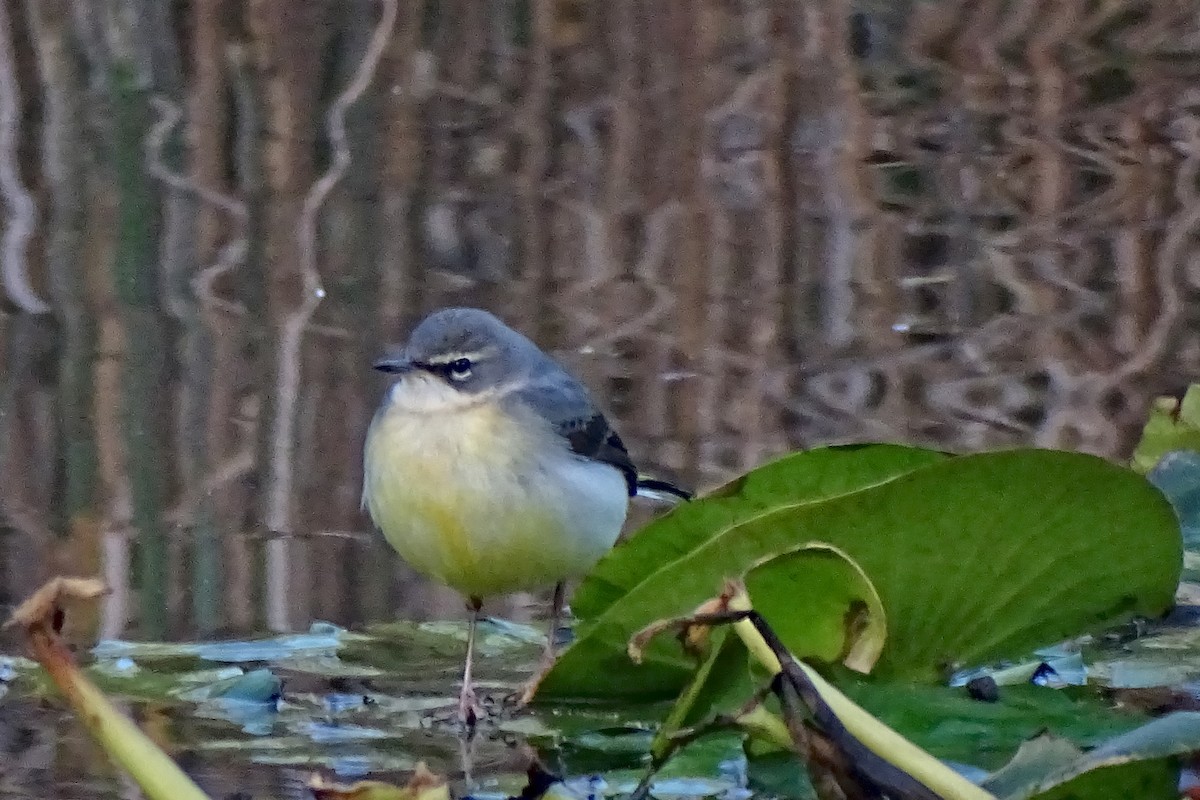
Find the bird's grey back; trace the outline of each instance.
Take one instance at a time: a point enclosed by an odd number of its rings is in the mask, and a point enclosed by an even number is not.
[[[483,362],[480,367],[488,371],[488,383],[495,385],[510,384],[513,390],[504,393],[502,402],[519,405],[546,420],[553,431],[564,439],[571,450],[580,456],[610,464],[624,473],[632,495],[636,490],[637,472],[619,436],[612,429],[587,388],[533,342],[488,312],[472,308],[447,308],[430,315],[414,329],[405,347],[406,355],[413,358],[427,357],[431,354],[450,352],[470,353],[492,347],[497,349],[493,363]]]
[[[509,402],[517,402],[533,410],[548,422],[553,430],[564,439],[571,450],[582,457],[610,464],[620,470],[626,478],[631,496],[636,493],[637,471],[620,437],[612,428],[585,386],[555,362],[548,358],[535,371],[528,382],[509,396]]]

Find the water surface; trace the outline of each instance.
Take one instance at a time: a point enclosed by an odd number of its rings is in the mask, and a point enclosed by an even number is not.
[[[115,591],[73,634],[86,646],[99,638],[187,640],[306,630],[315,619],[355,629],[380,621],[461,617],[461,600],[410,573],[372,531],[359,508],[361,439],[383,385],[369,362],[432,308],[464,303],[490,308],[562,359],[593,389],[643,468],[704,488],[789,449],[841,441],[905,441],[960,451],[1030,444],[1127,457],[1151,398],[1200,376],[1200,94],[1200,17],[1185,3],[887,3],[829,0],[794,8],[754,2],[723,4],[456,2],[398,3],[396,22],[371,49],[383,2],[263,2],[236,9],[197,0],[120,16],[59,2],[8,4],[0,28],[0,131],[6,218],[0,351],[0,612],[54,573],[102,574]],[[118,797],[129,793],[56,706],[13,695],[0,699],[0,796]],[[219,795],[288,796],[311,764],[269,765],[200,748],[232,733],[228,722],[197,720],[190,705],[130,705],[177,744],[177,755]],[[366,58],[374,69],[345,118],[346,170],[328,174],[341,141],[325,118]],[[539,598],[513,598],[488,605],[494,613],[528,620]],[[407,761],[420,749],[408,741],[394,748]]]

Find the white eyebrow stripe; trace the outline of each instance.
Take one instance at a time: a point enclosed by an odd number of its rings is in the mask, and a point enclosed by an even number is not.
[[[434,365],[443,365],[448,364],[460,359],[466,359],[472,361],[476,361],[481,360],[496,354],[497,348],[490,346],[474,351],[452,351],[431,356],[422,360],[424,363]]]

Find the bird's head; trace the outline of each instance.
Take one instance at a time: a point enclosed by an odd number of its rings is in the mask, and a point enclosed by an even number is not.
[[[399,377],[391,393],[391,401],[405,405],[440,403],[457,405],[476,400],[525,381],[544,356],[533,343],[486,311],[467,308],[448,308],[433,313],[416,326],[401,349],[374,362],[374,369]]]

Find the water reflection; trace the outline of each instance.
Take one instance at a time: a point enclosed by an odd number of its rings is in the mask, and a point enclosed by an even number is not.
[[[787,449],[832,441],[902,440],[964,451],[1029,443],[1125,456],[1151,397],[1200,376],[1198,17],[1186,3],[903,4],[827,0],[784,11],[761,3],[675,5],[490,2],[248,3],[227,26],[220,3],[193,1],[138,14],[101,14],[84,2],[7,3],[0,38],[0,192],[8,216],[0,276],[10,308],[0,320],[0,613],[52,572],[102,573],[116,591],[79,635],[172,638],[302,629],[316,618],[350,626],[387,618],[458,616],[460,599],[415,577],[369,529],[359,506],[361,441],[382,383],[367,365],[430,309],[455,303],[486,306],[551,350],[603,397],[637,461],[686,482],[705,487]],[[335,158],[341,140],[323,115],[358,84],[345,118],[346,164]],[[0,748],[28,765],[59,725]],[[527,615],[523,598],[491,609]]]

